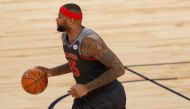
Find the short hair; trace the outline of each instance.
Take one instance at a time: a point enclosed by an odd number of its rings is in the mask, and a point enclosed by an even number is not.
[[[73,3],[69,3],[62,6],[66,7],[65,8],[73,12],[80,13],[81,13],[81,9],[79,5]]]

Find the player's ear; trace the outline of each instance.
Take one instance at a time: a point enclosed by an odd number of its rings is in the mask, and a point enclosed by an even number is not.
[[[74,23],[74,19],[72,18],[68,18],[68,22],[69,24],[73,24]]]

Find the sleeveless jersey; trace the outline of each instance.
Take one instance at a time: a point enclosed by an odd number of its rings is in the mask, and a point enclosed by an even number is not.
[[[68,61],[70,65],[71,69],[73,73],[73,75],[76,81],[76,83],[83,84],[85,84],[97,78],[98,77],[107,70],[106,66],[104,65],[100,62],[94,58],[92,58],[86,57],[82,55],[80,50],[83,39],[89,35],[94,34],[99,35],[92,30],[88,28],[83,27],[83,28],[79,34],[74,42],[70,44],[68,42],[68,37],[66,33],[64,32],[62,35],[63,47],[66,58]]]

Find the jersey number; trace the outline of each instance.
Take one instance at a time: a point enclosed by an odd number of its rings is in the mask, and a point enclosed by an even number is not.
[[[76,66],[76,61],[70,60],[69,63],[71,67],[71,69],[73,72],[74,76],[79,77],[80,76],[80,72],[78,68]]]

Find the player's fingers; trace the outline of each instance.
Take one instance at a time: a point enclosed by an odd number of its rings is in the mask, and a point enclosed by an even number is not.
[[[80,98],[80,96],[78,95],[76,95],[75,98]]]
[[[68,92],[71,96],[75,98],[79,98],[81,96],[75,91],[77,90],[71,90],[73,89],[69,90]]]
[[[68,93],[73,97],[77,96],[76,95],[75,91],[71,90],[69,90]]]

